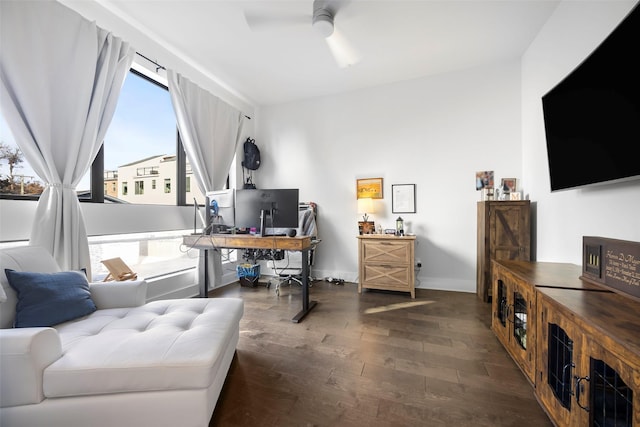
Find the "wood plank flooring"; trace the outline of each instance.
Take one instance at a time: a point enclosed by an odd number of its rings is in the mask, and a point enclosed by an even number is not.
[[[301,309],[301,289],[296,285],[284,286],[279,297],[273,287],[248,288],[233,284],[210,292],[210,297],[239,296],[245,300],[245,313],[240,326],[240,341],[226,381],[210,423],[210,427],[258,426],[262,427],[315,426],[357,427],[400,426],[542,426],[553,426],[534,397],[534,390],[490,330],[490,305],[480,301],[475,294],[417,289],[415,301],[406,293],[366,291],[360,296],[354,283],[338,285],[316,280],[310,290],[311,299],[319,303],[298,325],[290,320]]]

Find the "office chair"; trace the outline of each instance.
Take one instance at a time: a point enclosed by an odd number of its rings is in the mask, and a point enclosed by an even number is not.
[[[278,281],[275,288],[276,295],[280,295],[280,287],[284,284],[290,285],[294,283],[303,286],[302,277],[302,257],[300,252],[293,252],[285,251],[284,259],[276,265],[275,259],[273,262],[273,268],[278,276]],[[310,284],[313,279],[310,274],[310,269],[314,262],[316,245],[321,241],[317,237],[317,226],[316,222],[317,212],[317,205],[312,202],[299,204],[299,226],[297,230],[297,235],[304,236],[312,236],[312,244],[309,250],[309,275],[308,280]]]

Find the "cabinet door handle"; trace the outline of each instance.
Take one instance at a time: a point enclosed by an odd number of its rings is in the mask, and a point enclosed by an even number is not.
[[[580,402],[581,387],[581,383],[583,380],[590,381],[590,377],[588,376],[582,377],[574,376],[575,381],[576,379],[575,388],[575,397],[576,403],[579,407],[587,412],[591,411],[590,410],[588,406],[583,406]]]

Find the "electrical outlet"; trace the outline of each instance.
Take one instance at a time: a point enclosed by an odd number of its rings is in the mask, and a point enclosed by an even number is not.
[[[416,266],[417,268],[421,268],[422,266],[422,264],[419,260],[417,263],[416,261]]]

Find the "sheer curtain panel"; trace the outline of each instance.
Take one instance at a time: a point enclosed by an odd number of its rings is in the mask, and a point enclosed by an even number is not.
[[[0,54],[0,99],[5,117],[19,147],[36,173],[44,182],[46,187],[39,200],[29,243],[42,246],[49,250],[63,269],[86,268],[90,278],[90,261],[88,243],[84,221],[76,193],[76,187],[89,168],[99,149],[114,112],[122,85],[133,59],[134,51],[128,44],[57,2],[51,0],[29,1],[1,1],[0,2],[0,39],[2,43]]]
[[[178,127],[184,148],[190,163],[200,191],[204,194],[208,191],[223,189],[236,151],[242,129],[242,121],[244,117],[240,112],[194,83],[172,70],[167,70],[168,84],[173,107],[175,111]]]

